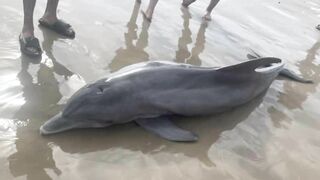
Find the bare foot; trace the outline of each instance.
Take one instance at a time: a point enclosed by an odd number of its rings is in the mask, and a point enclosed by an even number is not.
[[[202,18],[207,21],[211,21],[211,17],[210,13],[206,13],[208,14],[205,14]]]
[[[187,8],[189,5],[196,1],[197,0],[183,0],[182,5],[183,6]]]
[[[144,18],[150,22],[151,22],[152,18],[152,13],[149,11],[148,10],[145,12],[141,10],[141,14],[142,13]]]
[[[203,19],[201,23],[201,27],[202,26],[206,28],[208,27],[208,21]]]

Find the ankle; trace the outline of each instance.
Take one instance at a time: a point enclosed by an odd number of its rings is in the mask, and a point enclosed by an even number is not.
[[[34,36],[34,32],[33,28],[23,28],[21,33],[24,38],[29,37],[33,37]]]
[[[148,8],[145,12],[146,16],[149,18],[151,18],[153,14],[153,11],[149,9]]]
[[[46,12],[42,17],[41,19],[45,20],[47,23],[51,24],[55,23],[58,19],[56,15],[57,14],[51,14]]]

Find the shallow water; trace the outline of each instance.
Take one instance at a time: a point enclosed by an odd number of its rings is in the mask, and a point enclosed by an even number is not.
[[[42,59],[37,61],[21,56],[17,39],[22,23],[22,2],[15,0],[0,0],[0,87],[0,179],[24,179],[35,180],[58,179],[204,179],[320,179],[320,127],[318,106],[320,105],[320,31],[315,30],[314,26],[320,22],[320,2],[316,0],[268,0],[222,0],[214,10],[211,23],[205,24],[200,21],[209,0],[200,0],[186,9],[181,9],[179,0],[161,0],[158,5],[151,24],[143,20],[140,10],[146,8],[147,2],[143,0],[141,5],[132,0],[120,1],[105,0],[83,1],[62,0],[59,7],[59,15],[72,24],[77,34],[74,40],[63,39],[50,31],[36,27],[35,30],[44,51]],[[134,124],[129,124],[102,129],[93,129],[72,131],[49,137],[41,137],[38,130],[41,124],[58,112],[69,97],[79,88],[84,85],[130,64],[157,59],[187,63],[203,66],[223,66],[246,61],[246,55],[253,51],[263,56],[278,56],[287,62],[287,67],[316,82],[311,85],[301,84],[282,79],[275,81],[265,95],[244,106],[227,113],[205,118],[176,119],[179,125],[197,133],[201,139],[196,143],[173,143],[159,138],[145,131]],[[45,1],[38,1],[35,13],[36,21],[44,11]]]

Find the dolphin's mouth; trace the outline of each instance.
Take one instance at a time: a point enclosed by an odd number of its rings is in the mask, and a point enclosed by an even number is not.
[[[67,118],[63,116],[63,113],[58,113],[58,114],[51,118],[40,127],[40,134],[43,135],[47,135],[54,134],[66,131],[71,129],[88,128],[102,128],[107,127],[113,124],[112,121],[97,122],[93,120],[88,120],[84,121],[83,119],[77,119],[77,122],[76,120],[71,118]]]
[[[73,128],[73,126],[70,121],[70,119],[68,122],[68,119],[63,117],[62,114],[63,113],[60,113],[51,118],[40,127],[40,134],[43,135],[48,135],[57,133],[65,131]]]

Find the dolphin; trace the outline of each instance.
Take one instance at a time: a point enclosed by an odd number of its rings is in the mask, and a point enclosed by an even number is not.
[[[296,76],[288,76],[292,72],[288,71],[284,68],[284,62],[280,59],[272,57],[264,57],[255,59],[242,63],[220,68],[201,67],[184,64],[160,61],[153,61],[136,64],[124,68],[107,77],[85,86],[78,90],[68,101],[63,111],[51,118],[40,127],[40,134],[45,135],[52,134],[78,128],[99,128],[119,124],[127,123],[133,121],[148,131],[172,141],[197,141],[198,137],[194,133],[176,126],[171,120],[171,117],[175,115],[182,116],[205,116],[228,111],[245,104],[267,91],[271,84],[281,72],[285,71],[285,75],[296,80],[305,83],[311,83],[312,81],[305,80]]]

